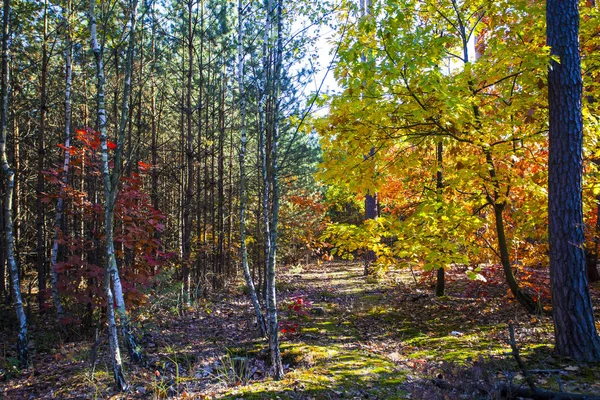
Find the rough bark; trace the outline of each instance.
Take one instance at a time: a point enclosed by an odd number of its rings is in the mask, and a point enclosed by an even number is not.
[[[19,325],[17,344],[17,354],[22,367],[27,367],[29,362],[27,328],[27,321],[22,300],[18,266],[16,261],[13,231],[13,221],[12,206],[15,181],[15,173],[9,164],[6,146],[7,142],[9,90],[9,24],[11,5],[10,0],[3,0],[2,62],[1,68],[2,78],[0,85],[0,99],[1,103],[0,112],[0,153],[2,170],[5,178],[4,218],[5,248],[13,295],[13,302]]]
[[[549,118],[549,171],[548,197],[550,264],[550,274],[556,353],[584,361],[600,361],[600,340],[594,322],[593,310],[587,282],[584,248],[584,231],[582,205],[582,143],[583,131],[582,108],[582,79],[578,37],[579,15],[577,0],[548,0],[546,12],[547,28],[547,43],[551,48],[551,53],[559,58],[561,62],[551,61],[548,78]]]

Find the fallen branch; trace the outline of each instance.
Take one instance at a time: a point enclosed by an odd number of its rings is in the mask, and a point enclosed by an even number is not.
[[[431,383],[444,391],[450,391],[459,390],[466,391],[472,394],[476,391],[485,396],[490,394],[490,392],[498,390],[501,397],[507,399],[526,398],[536,400],[600,400],[600,396],[563,392],[558,392],[537,388],[531,373],[535,371],[540,373],[559,372],[561,370],[528,370],[526,365],[520,354],[516,342],[513,324],[509,324],[510,345],[512,350],[510,354],[515,360],[525,379],[527,386],[519,386],[508,384],[493,385],[495,387],[487,387],[480,384],[456,385],[441,379],[430,379]]]
[[[520,397],[529,398],[535,400],[600,400],[600,396],[561,392],[550,391],[537,388],[533,391],[529,388],[512,386],[513,385],[503,385],[501,388],[501,396],[508,399]]]
[[[510,345],[512,350],[512,354],[516,361],[523,374],[528,385],[532,393],[536,391],[537,389],[533,380],[526,367],[526,366],[519,353],[518,346],[517,348],[515,337],[513,324],[509,322],[509,327]]]
[[[532,377],[529,372],[524,361],[521,357],[516,343],[513,324],[509,322],[509,328],[510,344],[512,351],[512,355],[517,363],[524,376],[528,386],[528,388],[513,386],[515,385],[503,385],[501,388],[501,396],[507,398],[524,397],[536,400],[600,400],[600,396],[594,396],[563,392],[557,392],[545,390],[537,388]]]

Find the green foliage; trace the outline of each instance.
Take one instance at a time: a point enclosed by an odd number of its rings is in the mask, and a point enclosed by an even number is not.
[[[502,207],[509,244],[515,249],[516,259],[529,265],[545,261],[540,245],[545,241],[546,201],[546,74],[550,52],[545,43],[544,5],[526,0],[491,3],[482,1],[462,2],[439,0],[394,2],[385,0],[373,3],[369,15],[359,17],[353,5],[346,5],[339,17],[340,22],[348,19],[340,46],[335,75],[343,89],[342,94],[331,97],[329,115],[313,123],[320,135],[324,153],[320,179],[333,187],[331,193],[348,193],[358,202],[366,193],[377,193],[381,214],[377,220],[334,224],[327,228],[325,237],[336,253],[350,257],[360,251],[374,250],[381,265],[420,264],[427,270],[459,264],[476,264],[497,257],[493,206]],[[470,278],[479,278],[473,271]]]

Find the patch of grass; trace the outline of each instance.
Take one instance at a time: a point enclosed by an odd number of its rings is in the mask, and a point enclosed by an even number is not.
[[[299,342],[281,344],[283,363],[290,365],[290,370],[282,381],[277,382],[270,380],[258,382],[236,390],[235,396],[243,398],[290,398],[300,390],[304,395],[311,394],[319,398],[329,398],[327,394],[334,395],[344,393],[355,393],[359,395],[370,394],[376,398],[398,398],[399,387],[405,380],[405,374],[397,369],[393,363],[383,357],[371,354],[361,350],[350,349],[342,345],[334,344],[322,344]],[[320,326],[328,327],[335,326],[330,320]]]

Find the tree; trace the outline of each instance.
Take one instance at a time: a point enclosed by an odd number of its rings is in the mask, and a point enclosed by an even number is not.
[[[241,137],[240,137],[239,160],[240,177],[239,184],[239,214],[240,246],[240,254],[242,270],[257,320],[257,324],[262,335],[267,337],[267,330],[264,318],[258,298],[252,276],[249,267],[246,240],[246,185],[245,162],[247,143],[246,108],[246,101],[244,87],[244,61],[243,42],[244,36],[243,23],[244,9],[242,0],[238,0],[238,81]]]
[[[548,193],[550,260],[550,274],[556,351],[562,355],[569,356],[577,360],[600,361],[600,339],[595,327],[593,311],[586,274],[582,202],[582,151],[583,131],[582,108],[582,80],[579,47],[579,19],[578,2],[574,0],[548,0],[546,12],[547,28],[547,41],[555,58],[551,63],[548,76],[549,132]]]
[[[3,0],[2,33],[2,49],[0,95],[0,148],[1,166],[5,179],[4,218],[5,247],[14,298],[13,302],[19,323],[19,330],[17,342],[17,351],[19,360],[22,367],[27,367],[29,360],[27,330],[27,320],[23,305],[20,284],[19,270],[14,253],[13,218],[12,210],[13,194],[15,182],[15,174],[9,163],[6,147],[7,142],[8,120],[9,86],[9,42],[10,28],[9,30],[11,4],[10,0]]]
[[[531,312],[537,311],[537,304],[519,284],[514,275],[513,247],[520,224],[508,224],[525,197],[519,188],[525,186],[530,200],[541,202],[542,192],[538,189],[540,176],[527,180],[514,165],[524,159],[527,167],[537,166],[536,157],[545,127],[543,109],[531,100],[542,94],[538,86],[547,56],[539,37],[541,30],[541,7],[526,0],[509,5],[474,1],[436,0],[421,2],[408,0],[400,2],[383,2],[375,5],[372,16],[351,24],[341,44],[336,74],[345,92],[332,100],[330,116],[319,127],[325,152],[326,178],[333,182],[346,184],[359,194],[379,191],[390,183],[403,179],[403,194],[387,199],[380,195],[381,208],[392,207],[403,210],[402,215],[384,216],[389,224],[411,234],[422,232],[409,240],[398,230],[389,238],[387,246],[378,239],[371,241],[379,253],[390,252],[397,258],[410,262],[417,258],[429,270],[461,263],[459,256],[473,264],[488,263],[496,257],[502,265],[507,284],[515,298]],[[459,227],[471,236],[465,246],[458,243],[465,238],[446,239]],[[475,59],[470,43],[473,37],[482,38],[480,57]],[[444,148],[444,176],[438,176],[442,157],[434,157],[441,141]],[[460,221],[470,215],[480,219],[481,230]],[[364,156],[372,147],[377,151],[365,161]],[[543,208],[536,208],[535,216],[543,217]],[[366,52],[365,63],[355,62]],[[493,225],[486,223],[489,217],[494,218]],[[521,32],[528,38],[524,45]],[[451,202],[461,207],[447,207]],[[531,233],[523,231],[521,238]]]

